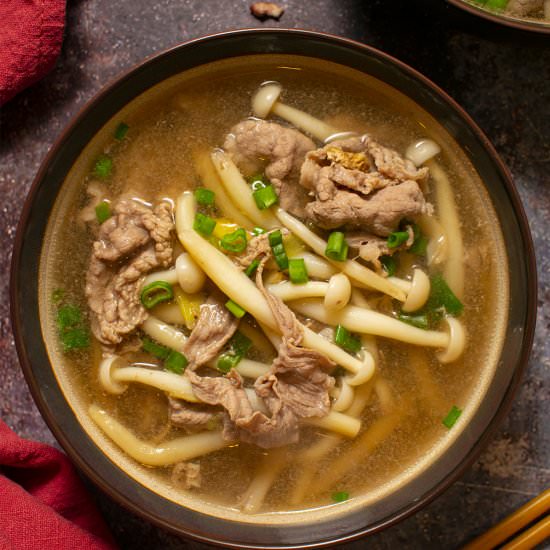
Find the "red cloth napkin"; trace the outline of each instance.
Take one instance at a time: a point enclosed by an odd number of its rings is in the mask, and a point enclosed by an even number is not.
[[[59,54],[62,42],[65,17],[65,0],[0,0],[0,106],[23,89],[37,81],[52,69]]]
[[[108,530],[67,457],[52,447],[44,444],[20,438],[0,420],[0,550],[112,550],[116,547]]]

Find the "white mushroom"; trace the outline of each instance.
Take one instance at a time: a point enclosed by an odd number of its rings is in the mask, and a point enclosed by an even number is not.
[[[324,299],[324,305],[327,309],[335,311],[341,309],[347,305],[351,296],[351,284],[348,277],[343,273],[337,273],[330,278]]]
[[[428,160],[440,153],[441,149],[437,143],[429,139],[422,139],[411,144],[406,150],[405,157],[413,162],[417,167],[423,164]]]
[[[414,312],[421,308],[426,302],[429,296],[431,287],[429,278],[425,272],[417,268],[414,272],[410,289],[408,292],[407,297],[401,309],[406,312]]]
[[[457,319],[453,317],[447,316],[445,320],[447,324],[449,333],[449,342],[445,350],[437,354],[437,359],[444,364],[452,362],[460,357],[465,347],[466,339],[465,331],[461,322]]]
[[[264,119],[271,113],[272,113],[284,119],[304,131],[310,134],[321,141],[325,141],[337,134],[341,137],[341,131],[298,109],[284,104],[278,100],[282,90],[282,86],[276,82],[265,82],[258,90],[252,99],[252,109],[254,116]]]

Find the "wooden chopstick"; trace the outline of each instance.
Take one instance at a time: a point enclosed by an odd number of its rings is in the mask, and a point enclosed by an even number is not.
[[[542,515],[547,513],[550,508],[550,489],[547,489],[483,534],[464,546],[462,550],[488,550],[494,548]],[[503,550],[526,550],[533,547],[550,536],[550,515],[546,517],[503,547]]]

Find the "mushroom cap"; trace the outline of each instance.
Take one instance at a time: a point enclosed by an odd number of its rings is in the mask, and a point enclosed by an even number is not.
[[[253,115],[259,118],[266,118],[279,97],[283,87],[278,83],[272,82],[260,86],[258,90],[252,99],[252,107]]]

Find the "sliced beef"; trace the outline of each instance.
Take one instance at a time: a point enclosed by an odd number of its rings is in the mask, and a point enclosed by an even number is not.
[[[221,417],[221,409],[198,403],[192,403],[182,400],[169,397],[169,413],[171,423],[186,430],[187,432],[191,433],[209,428],[212,424],[216,422],[216,419]]]
[[[512,14],[521,16],[525,16],[533,14],[537,12],[542,12],[544,3],[543,0],[509,0],[511,1],[507,4],[506,11]]]
[[[139,294],[143,276],[155,268],[168,266],[172,256],[172,235],[173,223],[171,206],[166,202],[162,202],[153,209],[139,202],[129,199],[122,199],[113,207],[113,215],[101,225],[97,239],[93,244],[93,249],[86,277],[86,294],[92,314],[92,330],[99,341],[106,345],[117,344],[146,319],[147,313],[140,301]]]
[[[240,376],[235,370],[224,376],[200,376],[197,371],[199,363],[193,362],[188,366],[186,373],[198,398],[209,405],[222,407],[226,412],[224,427],[224,437],[258,445],[265,448],[276,447],[296,442],[299,436],[299,419],[315,416],[324,416],[329,412],[330,404],[328,392],[335,380],[327,373],[335,366],[330,360],[316,351],[299,347],[302,336],[301,328],[292,311],[284,304],[265,290],[262,281],[263,262],[258,269],[256,282],[269,303],[283,336],[279,354],[266,375],[258,378],[254,386],[257,395],[263,399],[270,415],[254,409],[247,396]],[[208,317],[220,323],[220,330],[213,333],[221,333],[221,315],[212,315]],[[190,338],[197,329],[202,331],[203,312]],[[203,361],[205,354],[189,355],[196,361]],[[219,301],[216,307],[226,309]]]
[[[237,329],[239,320],[232,315],[224,305],[220,297],[213,295],[200,307],[200,313],[197,323],[185,345],[185,355],[190,362],[195,365],[201,365],[208,362],[218,355],[227,342],[233,335]]]
[[[427,176],[428,168],[417,169],[412,162],[402,158],[396,151],[382,146],[367,136],[362,136],[334,142],[322,148],[308,153],[301,169],[300,184],[315,194],[315,200],[306,206],[306,217],[321,227],[329,229],[345,225],[349,227],[359,227],[376,235],[385,236],[394,231],[402,218],[431,211],[419,185]]]
[[[232,128],[225,141],[224,148],[241,170],[248,175],[256,171],[265,169],[265,173],[274,186],[279,196],[281,207],[299,216],[303,215],[305,205],[309,199],[306,191],[298,183],[301,166],[307,152],[316,148],[314,142],[297,130],[285,127],[274,122],[254,119],[250,119],[241,122]]]
[[[177,487],[187,490],[194,488],[200,488],[202,481],[200,466],[200,464],[191,462],[179,462],[173,468],[171,478],[173,484]]]

